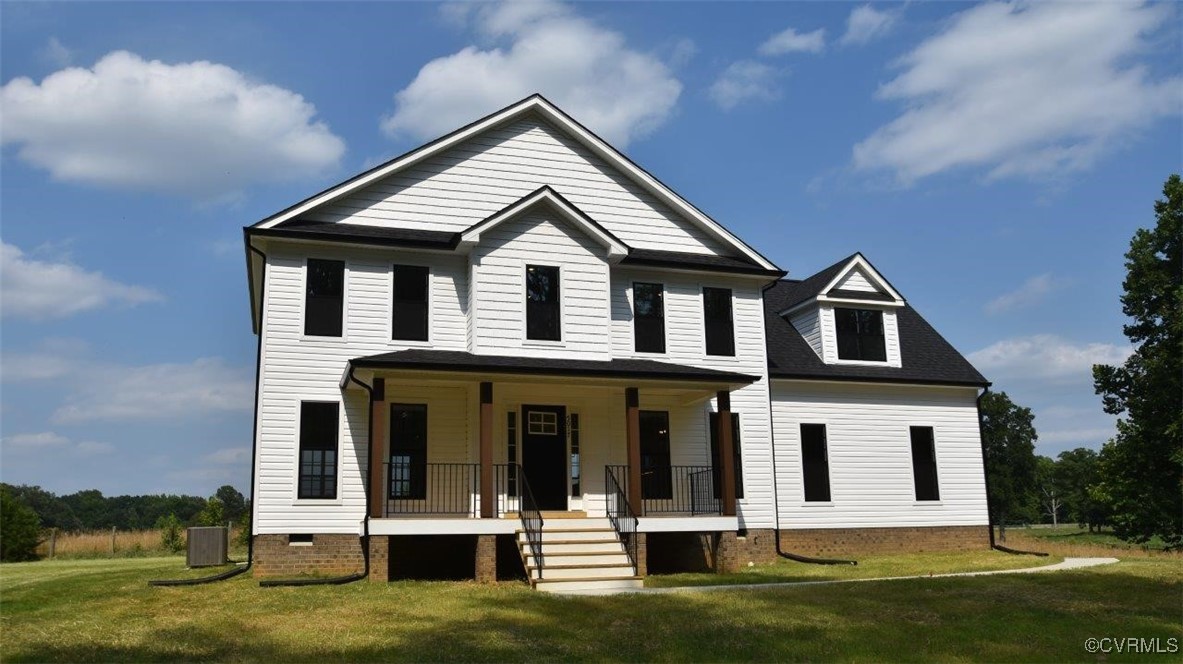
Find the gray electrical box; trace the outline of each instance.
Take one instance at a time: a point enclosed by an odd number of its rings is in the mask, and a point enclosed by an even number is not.
[[[224,527],[192,527],[187,529],[187,567],[204,567],[225,565],[228,561],[228,529]]]

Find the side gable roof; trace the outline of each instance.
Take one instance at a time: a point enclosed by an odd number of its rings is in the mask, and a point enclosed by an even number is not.
[[[255,224],[252,228],[268,229],[297,218],[315,208],[327,204],[443,151],[488,129],[511,121],[528,113],[536,113],[562,130],[693,223],[702,228],[728,246],[766,270],[780,271],[775,265],[726,229],[539,94],[535,94],[416,149],[310,197]]]
[[[538,205],[546,205],[558,212],[570,223],[607,248],[609,259],[620,260],[629,253],[629,247],[613,234],[595,221],[560,194],[547,185],[540,188],[459,233],[459,246],[462,248],[474,246],[480,241],[481,234],[518,215]]]

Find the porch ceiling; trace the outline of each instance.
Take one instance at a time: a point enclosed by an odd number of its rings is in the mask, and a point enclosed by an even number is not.
[[[578,378],[590,382],[617,383],[628,382],[696,384],[698,388],[713,387],[738,387],[756,382],[760,377],[749,375],[644,359],[620,358],[604,361],[557,358],[479,355],[467,352],[418,349],[411,349],[351,359],[346,376],[355,369],[409,371],[467,375],[478,374],[483,377],[504,376],[567,378]]]

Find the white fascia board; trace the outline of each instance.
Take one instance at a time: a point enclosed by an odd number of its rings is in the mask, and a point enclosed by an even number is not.
[[[876,285],[895,300],[897,306],[902,306],[905,300],[869,263],[860,252],[820,291],[819,299],[824,298],[826,294],[849,275],[855,269],[861,268],[871,279]]]
[[[614,237],[588,221],[587,217],[564,200],[547,186],[513,204],[486,220],[475,225],[462,233],[459,242],[459,247],[465,250],[470,249],[478,244],[482,233],[495,227],[508,220],[516,217],[536,205],[545,203],[550,205],[568,221],[608,249],[608,256],[611,262],[617,262],[628,255],[628,247]]]
[[[890,302],[878,300],[850,298],[835,298],[824,295],[820,295],[811,301],[821,304],[829,304],[837,306],[842,305],[857,305],[861,307],[882,308],[901,308],[905,305],[903,301],[894,301]]]

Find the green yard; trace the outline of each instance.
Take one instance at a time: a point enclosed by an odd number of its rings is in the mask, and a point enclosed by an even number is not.
[[[574,598],[547,596],[517,584],[482,586],[470,583],[359,583],[343,586],[262,589],[248,575],[205,587],[149,588],[147,579],[176,575],[184,562],[181,558],[60,561],[15,564],[0,566],[0,661],[122,661],[227,660],[231,661],[650,660],[680,661],[759,660],[1096,661],[1083,647],[1090,636],[1183,637],[1183,570],[1178,557],[1142,557],[1091,570],[954,579],[923,579],[687,594]],[[936,555],[908,562],[912,569],[945,570],[959,561]],[[1179,661],[1180,654],[1110,655],[1106,661]],[[799,578],[857,574],[849,568],[802,567]],[[798,577],[785,563],[781,579]],[[887,561],[861,564],[868,571]]]

